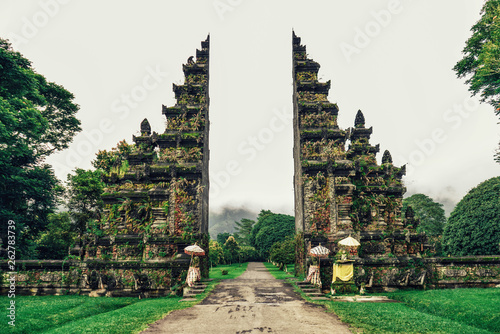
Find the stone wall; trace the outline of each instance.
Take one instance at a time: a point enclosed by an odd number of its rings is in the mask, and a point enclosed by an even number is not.
[[[371,292],[383,291],[391,289],[420,288],[454,288],[477,287],[493,287],[500,284],[500,256],[473,256],[469,257],[432,257],[428,258],[412,257],[384,257],[367,259],[357,258],[354,263],[354,281],[358,289],[362,284]],[[323,289],[329,289],[332,278],[332,268],[333,260],[326,259],[321,261],[321,270]]]
[[[75,294],[99,296],[108,296],[155,297],[182,293],[180,286],[187,273],[186,267],[189,263],[189,258],[181,260],[164,262],[145,261],[105,261],[99,260],[91,261],[65,260],[35,260],[15,261],[18,270],[15,276],[15,295],[54,295]],[[0,272],[1,279],[0,292],[6,295],[9,290],[11,275],[7,272]],[[6,268],[6,261],[0,261],[2,268]]]

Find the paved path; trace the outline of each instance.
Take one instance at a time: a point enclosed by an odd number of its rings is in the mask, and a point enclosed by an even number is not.
[[[164,318],[151,325],[144,333],[167,333],[171,334],[184,333],[222,334],[279,333],[296,334],[305,333],[309,334],[318,333],[351,333],[347,327],[333,314],[327,313],[322,308],[306,302],[293,291],[292,287],[273,277],[262,263],[249,263],[246,272],[236,279],[222,281],[210,295],[201,303],[193,307],[172,312]]]

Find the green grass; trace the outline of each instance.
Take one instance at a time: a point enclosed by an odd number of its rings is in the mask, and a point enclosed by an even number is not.
[[[337,314],[341,320],[356,328],[361,328],[363,333],[451,333],[449,334],[464,333],[470,334],[479,333],[491,333],[491,332],[456,322],[448,318],[421,312],[410,307],[402,303],[361,303],[339,302],[326,302],[326,306]]]
[[[421,312],[435,315],[453,320],[460,323],[494,332],[500,333],[500,289],[496,288],[488,289],[472,288],[466,289],[433,290],[421,291],[402,291],[389,294],[390,298],[403,302],[410,307],[415,309]]]
[[[296,290],[302,297],[311,302],[324,305],[327,309],[336,313],[342,321],[349,324],[355,332],[370,333],[447,333],[451,334],[460,333],[500,333],[500,289],[473,289],[423,290],[400,291],[383,294],[400,302],[396,303],[364,303],[329,301],[313,301],[302,292],[293,281],[290,281]],[[263,263],[275,278],[280,279],[292,277],[269,263]]]
[[[400,291],[384,294],[401,303],[361,303],[330,301],[316,303],[325,305],[328,309],[336,313],[342,321],[346,322],[356,329],[361,329],[363,333],[491,333],[500,333],[500,289],[456,289],[452,290],[406,291]]]
[[[224,279],[232,279],[236,278],[243,273],[247,269],[248,263],[243,263],[243,264],[221,265],[218,266],[211,269],[210,274],[210,278],[215,279],[213,280]],[[228,275],[222,275],[222,270],[224,270],[228,271]]]
[[[179,302],[181,297],[169,297],[141,300],[137,298],[111,297],[93,297],[71,295],[67,296],[16,296],[16,327],[7,326],[7,317],[3,315],[5,322],[0,325],[0,333],[108,333],[112,334],[137,333],[147,328],[148,324],[155,322],[174,310],[190,307],[200,302],[217,284],[220,280],[235,278],[240,275],[246,270],[247,264],[236,264],[228,266],[214,267],[209,276],[214,280],[209,282],[205,293],[198,296],[196,301],[190,302]],[[0,309],[6,309],[10,299],[5,296],[0,296]],[[229,275],[221,275],[221,269],[227,270]]]
[[[282,270],[279,270],[279,268],[275,266],[271,263],[265,262],[264,264],[265,266],[272,275],[277,279],[282,279],[291,278],[293,277],[294,265],[288,265],[287,267],[288,273]]]

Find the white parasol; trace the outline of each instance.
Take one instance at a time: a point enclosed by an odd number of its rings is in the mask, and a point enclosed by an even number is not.
[[[309,251],[309,255],[314,256],[312,257],[325,258],[329,256],[330,250],[327,248],[323,246],[322,247],[320,243],[319,245],[313,248]]]
[[[202,248],[195,244],[196,245],[191,245],[184,248],[184,252],[189,255],[194,256],[203,256],[205,255],[205,251]]]
[[[360,243],[355,239],[350,236],[338,242],[341,245],[351,247],[356,247],[360,246]]]

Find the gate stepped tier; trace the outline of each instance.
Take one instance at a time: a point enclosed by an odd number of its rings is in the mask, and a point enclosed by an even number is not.
[[[89,264],[84,273],[90,278],[89,288],[94,289],[100,284],[110,291],[123,289],[128,286],[132,289],[156,295],[166,295],[182,276],[182,272],[188,269],[190,258],[182,252],[185,247],[195,242],[208,251],[208,203],[209,181],[208,175],[209,151],[208,147],[209,121],[208,113],[209,101],[209,37],[201,43],[201,50],[196,50],[196,62],[191,56],[183,67],[186,82],[182,85],[172,85],[177,103],[171,107],[162,106],[162,113],[166,116],[167,124],[164,134],[151,133],[151,126],[146,118],[140,123],[140,135],[133,136],[134,143],[122,164],[126,170],[113,170],[103,177],[107,187],[103,196],[105,209],[99,224],[103,235],[91,235],[87,243],[83,246],[84,258]],[[208,277],[208,266],[205,258],[201,262],[202,276]]]
[[[294,154],[295,215],[297,232],[302,233],[305,251],[298,255],[297,263],[304,271],[306,262],[305,256],[310,248],[320,244],[327,245],[334,255],[338,250],[337,241],[351,235],[361,242],[359,257],[364,258],[382,257],[391,254],[395,256],[415,256],[424,249],[425,235],[416,233],[416,220],[407,215],[408,219],[402,220],[402,199],[406,190],[401,179],[405,173],[405,167],[394,167],[389,151],[385,151],[380,166],[376,160],[376,155],[379,151],[379,145],[374,146],[369,143],[373,129],[365,127],[365,117],[361,111],[357,112],[352,128],[340,129],[337,123],[339,109],[337,104],[329,102],[328,98],[331,82],[319,82],[317,78],[320,65],[306,55],[306,47],[301,44],[301,39],[293,33],[293,54]],[[347,150],[345,143],[350,140]]]

